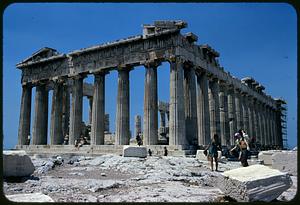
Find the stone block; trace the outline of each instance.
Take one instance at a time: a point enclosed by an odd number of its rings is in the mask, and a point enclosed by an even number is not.
[[[253,165],[251,166],[238,168],[222,173],[222,180],[220,180],[219,187],[224,193],[226,195],[231,197],[239,202],[243,202],[260,201],[269,202],[275,199],[292,186],[292,181],[290,177],[287,173],[280,172],[279,170],[273,169],[263,165]]]
[[[259,160],[262,160],[264,165],[272,165],[272,156],[274,152],[273,150],[268,150],[270,151],[263,151],[259,152],[258,157]]]
[[[143,158],[147,157],[147,148],[144,146],[124,146],[123,149],[123,157],[139,157]]]
[[[208,157],[204,155],[204,150],[197,150],[196,157],[197,159],[202,160],[209,160],[206,158]],[[220,160],[222,155],[221,151],[218,151],[218,160]]]
[[[32,162],[30,157],[26,154],[26,152],[22,150],[17,150],[19,151],[3,151],[3,176],[6,177],[22,177],[29,176],[34,172],[35,168]]]
[[[11,201],[16,202],[54,202],[54,200],[50,197],[44,194],[40,193],[31,193],[29,194],[22,194],[6,195],[6,198]]]
[[[297,151],[283,151],[281,152],[277,152],[272,155],[272,168],[277,169],[283,172],[287,172],[292,175],[297,176]]]

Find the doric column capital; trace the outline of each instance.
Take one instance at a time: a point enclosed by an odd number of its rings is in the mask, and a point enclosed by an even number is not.
[[[186,60],[184,57],[180,56],[171,55],[167,60],[168,61],[171,63],[180,63],[182,64],[187,61]]]
[[[100,70],[92,73],[95,77],[98,76],[103,76],[110,73],[109,72],[109,71],[102,69],[104,70]]]
[[[147,60],[146,62],[145,60],[144,67],[149,68],[156,68],[161,65],[161,61],[157,60]]]
[[[134,69],[134,66],[128,64],[124,65],[120,64],[117,66],[117,70],[120,71],[128,71],[129,72]]]

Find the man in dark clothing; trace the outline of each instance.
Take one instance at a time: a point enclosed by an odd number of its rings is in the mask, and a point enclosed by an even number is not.
[[[151,149],[148,149],[148,152],[149,156],[152,156],[152,152]]]
[[[167,156],[168,155],[168,151],[166,147],[164,147],[164,156]]]
[[[136,137],[137,144],[140,146],[142,145],[142,140],[140,134],[140,132]]]

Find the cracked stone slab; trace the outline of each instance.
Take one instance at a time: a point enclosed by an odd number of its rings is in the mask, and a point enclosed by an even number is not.
[[[279,171],[280,170],[273,169],[263,165],[254,165],[235,169],[228,171],[224,171],[222,179],[222,183],[220,183],[220,189],[228,196],[240,202],[258,201],[262,201],[269,202],[275,199],[292,186],[292,181],[288,173],[284,173]]]

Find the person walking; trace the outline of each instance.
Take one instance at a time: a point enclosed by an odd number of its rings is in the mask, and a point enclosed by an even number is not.
[[[214,134],[211,140],[211,143],[205,148],[204,153],[208,151],[207,158],[208,156],[208,161],[210,162],[211,166],[211,170],[214,171],[213,168],[213,158],[215,161],[216,167],[215,171],[218,171],[218,150],[221,150],[221,146],[219,138],[220,137],[216,134]]]

